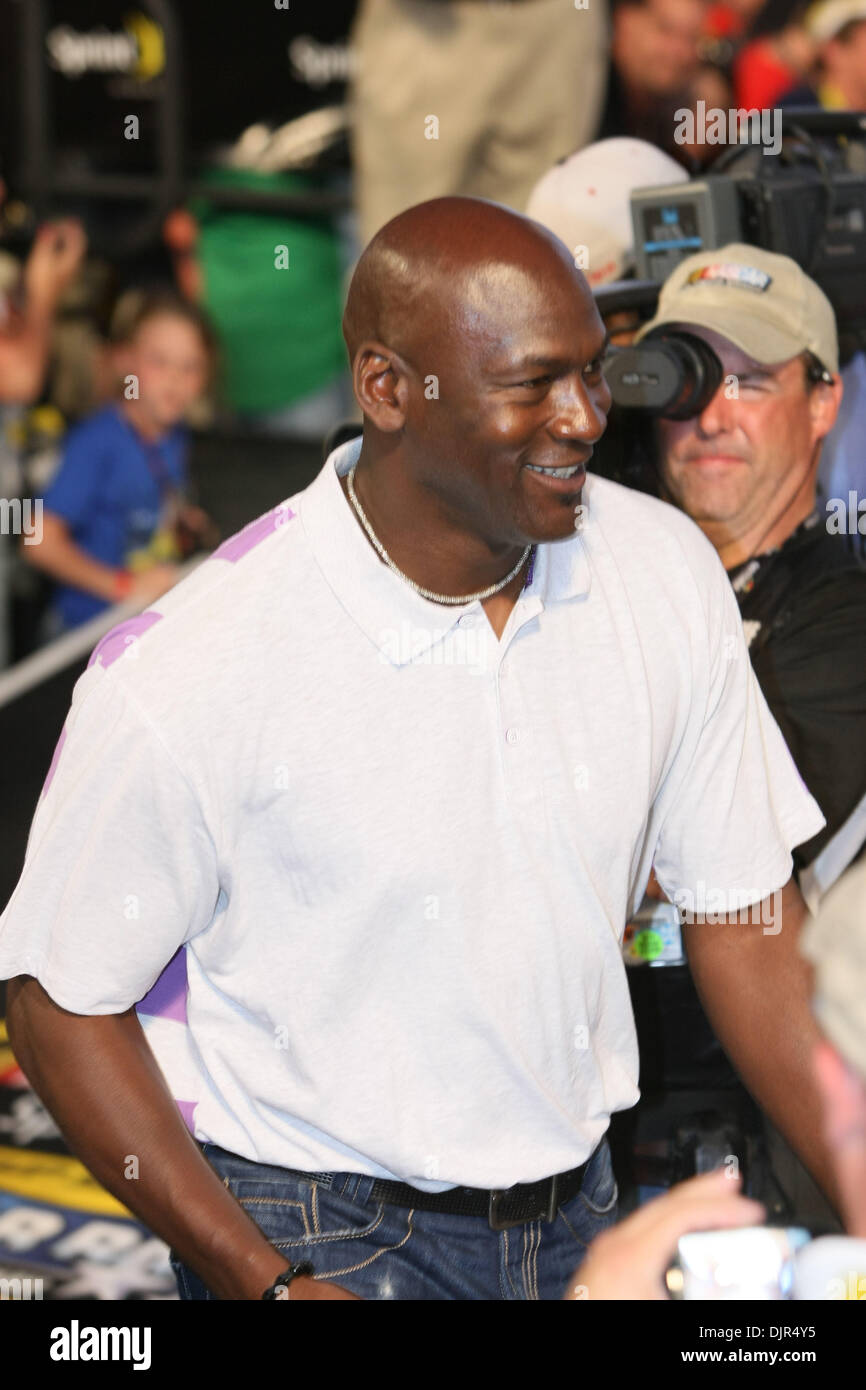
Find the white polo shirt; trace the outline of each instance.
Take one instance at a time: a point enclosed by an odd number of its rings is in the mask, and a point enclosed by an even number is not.
[[[664,889],[759,901],[791,876],[791,849],[823,826],[753,677],[734,594],[714,549],[690,519],[662,502],[593,476],[583,489],[589,515],[575,536],[539,547],[533,576],[498,641],[479,602],[452,609],[421,598],[376,557],[338,483],[361,448],[355,439],[333,453],[311,485],[239,532],[154,607],[102,638],[79,682],[32,825],[22,877],[0,921],[0,978],[31,973],[62,1008],[87,1015],[119,1012],[137,1004],[151,1044],[194,1133],[250,1159],[310,1171],[358,1171],[432,1189],[528,1182],[582,1163],[606,1131],[610,1115],[638,1100],[638,1050],[620,942],[628,915],[639,905],[653,859]]]

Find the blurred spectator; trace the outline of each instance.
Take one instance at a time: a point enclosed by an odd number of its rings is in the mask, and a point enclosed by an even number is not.
[[[342,306],[342,273],[339,238],[330,218],[303,218],[253,209],[227,209],[201,199],[169,216],[163,234],[173,256],[176,280],[183,294],[202,305],[218,333],[224,374],[220,386],[225,405],[248,427],[307,438],[318,438],[348,413],[351,397],[340,325]],[[303,195],[309,184],[302,175],[283,172],[266,173],[252,168],[222,168],[205,176],[212,185]]]
[[[826,109],[846,109],[866,111],[866,0],[825,0],[807,11],[804,24],[818,54],[811,83],[791,88],[780,101],[781,106],[818,105]],[[858,350],[842,369],[844,396],[838,419],[822,453],[818,479],[819,491],[824,499],[845,498],[853,490],[861,499],[866,493],[866,450],[862,447],[866,426],[866,355]]]
[[[726,72],[719,67],[709,63],[701,63],[694,75],[688,87],[689,105],[694,111],[700,101],[706,110],[717,109],[728,110],[732,104],[733,96],[732,86]],[[708,143],[701,139],[697,139],[693,142],[687,142],[681,147],[700,169],[699,173],[721,155],[725,147],[721,145]],[[696,136],[699,128],[696,123]]]
[[[124,377],[123,397],[73,428],[68,436],[59,469],[44,497],[42,543],[21,548],[22,557],[58,582],[53,602],[47,613],[42,635],[45,641],[90,619],[114,602],[129,598],[145,607],[176,581],[179,561],[198,547],[210,548],[219,541],[214,526],[200,508],[189,504],[186,471],[187,432],[182,422],[187,411],[205,387],[215,348],[211,331],[201,312],[172,294],[158,293],[142,299],[117,348],[117,364]]]
[[[607,0],[513,0],[496,3],[468,0],[362,0],[352,39],[357,61],[353,97],[353,156],[362,239],[364,245],[385,222],[405,208],[443,194],[476,195],[522,210],[534,183],[556,159],[593,139],[602,107],[607,59]],[[669,4],[695,4],[698,0],[657,0]]]
[[[844,393],[836,423],[825,441],[818,472],[818,488],[824,503],[833,499],[844,499],[846,503],[852,491],[860,501],[866,498],[866,449],[863,442],[866,437],[866,354],[860,349],[843,367],[841,373]]]
[[[89,254],[83,263],[79,273],[64,295],[54,332],[50,371],[45,392],[47,400],[69,424],[83,419],[112,398],[111,357],[107,340],[113,307],[117,299],[120,277],[115,267],[104,258]]]
[[[13,292],[0,297],[0,401],[18,404],[30,404],[39,399],[49,361],[53,325],[61,296],[80,268],[86,249],[86,238],[81,224],[72,218],[40,225],[23,270],[20,286]],[[5,191],[0,184],[0,203]]]
[[[824,0],[807,10],[804,23],[807,34],[815,46],[815,71],[811,81],[789,89],[782,98],[784,105],[819,105],[826,109],[866,110],[866,0]]]
[[[692,107],[696,97],[695,88],[702,63],[701,41],[706,11],[704,0],[620,0],[613,13],[613,37],[607,94],[596,139],[625,135],[646,139],[683,163],[683,147],[674,140],[676,110]]]
[[[767,0],[754,18],[743,45],[733,62],[734,101],[738,108],[759,110],[772,108],[793,87],[807,80],[815,60],[817,49],[815,41],[805,28],[803,21],[809,0]]]
[[[72,218],[40,225],[23,268],[19,268],[12,257],[4,257],[5,278],[0,287],[0,494],[5,501],[21,498],[26,486],[17,445],[13,441],[13,430],[27,408],[39,400],[43,390],[51,354],[56,315],[61,298],[81,267],[86,249],[86,238],[81,224]],[[13,537],[0,532],[0,669],[12,660],[11,593],[15,551]],[[0,179],[0,206],[5,200],[5,186]]]

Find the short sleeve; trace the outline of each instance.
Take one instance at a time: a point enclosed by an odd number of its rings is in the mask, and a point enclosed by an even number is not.
[[[71,432],[66,443],[58,470],[42,499],[44,509],[62,518],[72,530],[80,528],[92,513],[95,503],[105,487],[104,464],[101,460],[101,451],[91,429],[84,428]]]
[[[729,911],[761,900],[790,879],[793,865],[791,849],[816,833],[824,824],[824,816],[805,786],[758,683],[750,661],[738,605],[721,562],[711,565],[706,588],[708,670],[696,673],[695,688],[706,692],[706,704],[685,736],[664,789],[665,805],[654,858],[655,875],[671,901],[698,903],[711,893],[715,911]]]
[[[180,945],[204,929],[214,917],[219,890],[216,849],[191,786],[170,755],[158,733],[114,676],[92,667],[80,679],[31,824],[22,874],[0,921],[0,979],[22,974],[34,975],[59,1006],[73,1012],[96,1015],[123,1012],[143,998]]]

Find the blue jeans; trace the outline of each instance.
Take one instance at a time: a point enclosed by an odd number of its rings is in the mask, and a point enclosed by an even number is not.
[[[204,1155],[267,1238],[291,1263],[312,1262],[315,1278],[333,1282],[367,1300],[559,1300],[594,1237],[617,1220],[618,1191],[606,1136],[587,1165],[581,1191],[557,1209],[555,1220],[536,1219],[499,1231],[491,1228],[486,1217],[454,1215],[402,1207],[369,1199],[374,1177],[344,1172],[301,1179],[278,1167],[258,1164],[230,1153],[212,1143],[199,1143]],[[216,1297],[171,1250],[170,1257],[181,1299],[204,1300]]]

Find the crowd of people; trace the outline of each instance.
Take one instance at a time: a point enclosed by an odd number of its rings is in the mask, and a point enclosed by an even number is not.
[[[215,211],[200,199],[170,215],[163,230],[169,282],[128,287],[114,278],[102,335],[64,339],[56,319],[89,270],[85,228],[70,218],[41,228],[25,267],[6,264],[0,277],[0,399],[5,496],[25,488],[10,442],[22,409],[47,400],[58,405],[68,434],[54,451],[58,489],[44,493],[50,532],[43,545],[22,547],[19,557],[61,584],[79,585],[77,599],[56,592],[42,615],[34,644],[48,640],[131,587],[143,595],[141,571],[149,564],[164,566],[151,583],[169,582],[168,555],[141,542],[142,526],[164,536],[171,527],[156,476],[135,503],[134,464],[123,525],[132,529],[109,544],[93,540],[96,520],[65,535],[66,559],[57,559],[58,526],[74,520],[52,501],[85,489],[77,424],[120,400],[124,384],[118,349],[120,336],[145,297],[165,307],[170,294],[196,308],[211,339],[209,372],[191,399],[178,400],[178,413],[201,421],[232,420],[266,430],[323,437],[339,416],[357,415],[338,332],[342,287],[358,254],[379,227],[399,210],[443,193],[488,197],[544,221],[569,244],[586,246],[585,271],[593,287],[631,273],[628,195],[638,185],[675,182],[711,168],[724,146],[677,136],[677,114],[698,105],[748,110],[792,104],[857,109],[866,104],[866,6],[857,0],[824,0],[810,7],[785,1],[623,0],[571,8],[555,0],[523,0],[491,6],[422,0],[410,10],[392,0],[361,3],[352,36],[356,77],[348,95],[356,218],[342,238],[321,222]],[[862,464],[851,442],[866,394],[862,353],[847,365],[844,423],[823,449],[824,495],[842,495]],[[265,187],[260,136],[249,131],[211,174],[216,182]],[[304,267],[302,291],[268,267],[269,247],[289,239]],[[185,456],[185,441],[156,433],[145,451]],[[6,546],[0,565],[5,616],[14,561]],[[1,662],[12,660],[8,618],[4,617]],[[148,407],[131,405],[127,381],[126,417]],[[116,469],[124,473],[124,449],[119,442]]]
[[[533,721],[534,682],[575,701],[597,742],[590,784],[598,803],[572,877],[569,836],[549,844],[545,883],[583,899],[598,990],[591,1060],[573,1072],[556,1050],[572,1020],[544,969],[532,1001],[550,1021],[549,1052],[535,1044],[525,996],[506,1026],[491,995],[463,1001],[462,1041],[475,1061],[447,1101],[429,1049],[453,1046],[432,1024],[437,969],[424,946],[396,947],[370,983],[370,1017],[354,1020],[384,1099],[376,1124],[313,1046],[306,1095],[287,1089],[249,1019],[281,1022],[268,988],[290,987],[258,888],[228,906],[230,949],[201,945],[189,999],[206,1072],[224,1088],[204,1109],[211,1137],[201,1152],[220,1176],[188,1225],[145,1183],[139,1213],[170,1241],[182,1296],[245,1298],[278,1277],[286,1261],[246,1229],[224,1188],[293,1175],[280,1201],[303,1214],[304,1232],[258,1224],[284,1250],[311,1255],[341,1154],[348,1177],[327,1218],[346,1224],[344,1261],[292,1267],[292,1296],[660,1298],[680,1234],[762,1221],[765,1211],[718,1174],[693,1179],[616,1225],[616,1186],[604,1137],[611,1112],[634,1103],[637,1078],[619,977],[599,924],[635,910],[644,892],[682,904],[695,980],[732,1062],[814,1179],[858,1260],[866,1243],[866,565],[858,531],[829,525],[831,499],[865,490],[863,351],[842,362],[834,308],[814,278],[791,258],[737,240],[687,256],[665,280],[651,318],[600,317],[589,292],[635,275],[630,193],[710,171],[724,146],[677,138],[682,110],[805,106],[866,111],[866,0],[623,0],[601,3],[364,0],[355,23],[356,77],[349,96],[356,224],[351,252],[318,226],[299,231],[311,281],[309,314],[284,301],[294,341],[264,358],[262,338],[233,322],[232,277],[292,239],[286,228],[215,226],[199,207],[178,208],[163,229],[171,280],[119,292],[90,369],[89,409],[70,421],[44,492],[41,541],[2,552],[5,598],[15,563],[39,570],[54,586],[33,645],[48,643],[122,601],[159,609],[152,665],[142,661],[105,757],[139,736],[139,701],[155,710],[159,769],[134,761],[113,793],[143,856],[166,854],[166,877],[146,872],[164,917],[147,946],[118,961],[96,862],[111,850],[117,896],[146,868],[110,831],[79,831],[79,798],[97,794],[87,746],[111,693],[102,673],[116,658],[91,661],[23,876],[0,925],[0,975],[7,978],[25,1065],[108,1188],[119,1191],[108,1148],[81,1127],[98,1082],[148,1090],[134,1038],[92,1030],[97,1082],[77,1080],[75,1017],[131,1010],[181,945],[194,952],[223,897],[223,851],[242,883],[287,875],[299,919],[315,927],[318,906],[352,921],[352,951],[329,947],[301,1017],[314,1029],[335,988],[347,988],[381,891],[346,808],[344,771],[373,689],[406,765],[373,740],[363,757],[383,846],[394,841],[394,923],[426,873],[454,957],[496,975],[484,936],[474,957],[454,931],[459,900],[485,911],[452,864],[485,851],[476,826],[513,813],[527,840],[490,847],[485,892],[513,950],[507,893],[536,817],[572,810],[555,772],[557,756],[578,756],[561,707],[546,734]],[[424,813],[411,836],[402,817],[417,793],[408,732],[437,721],[455,779],[478,711],[458,684],[396,695],[352,625],[379,646],[386,609],[381,562],[406,583],[403,618],[419,624],[428,603],[483,607],[512,675],[502,794],[492,764],[447,834]],[[304,436],[340,409],[363,422],[364,436],[332,452],[301,508],[310,556],[280,519],[243,543],[224,539],[193,493],[187,466],[191,422],[235,420]],[[345,739],[303,710],[286,748],[329,744],[304,792],[305,828],[247,770],[260,755],[245,733],[250,715],[269,716],[248,674],[248,604],[274,577],[276,536],[310,609],[273,630],[269,698],[278,709],[283,649],[297,649],[326,682],[343,673]],[[606,467],[604,433],[611,400],[601,372],[609,341],[638,344],[680,331],[700,339],[719,365],[719,385],[690,417],[645,421],[646,474],[625,481]],[[0,409],[14,414],[51,398],[55,316],[88,258],[84,227],[70,218],[44,226],[0,302]],[[479,1218],[445,1206],[447,1191],[535,1186],[556,1170],[570,1182],[562,1242],[542,1234],[520,1292],[487,1293],[481,1272],[439,1282],[441,1253]],[[757,932],[735,960],[693,899],[705,869],[754,906],[780,894],[788,928],[776,943]],[[218,652],[243,720],[213,694],[227,731],[219,778],[192,703],[186,723],[159,683],[183,648],[216,692]],[[102,952],[89,980],[61,970],[88,942],[59,932],[65,879],[45,907],[45,865],[65,860]],[[587,476],[589,565],[609,636],[563,601],[589,592],[579,526],[564,527],[565,464]],[[424,1105],[400,1113],[371,1036],[383,1017],[404,1054],[400,1076],[437,1114],[438,1138],[424,1131]],[[170,1130],[158,1159],[200,1183],[205,1167],[152,1092],[133,1131]],[[396,1249],[408,1185],[419,1206],[415,1264],[364,1276],[348,1255]],[[221,1051],[219,993],[241,1003],[251,1063],[234,1065]],[[557,615],[528,663],[513,612],[539,595]],[[235,759],[246,792],[223,840],[220,778]],[[551,958],[573,965],[558,907],[548,903]],[[396,966],[433,977],[398,1008]],[[488,1025],[522,1080],[471,1041]],[[489,1127],[474,1149],[458,1115],[460,1097]],[[182,560],[210,554],[193,588],[178,582]],[[281,281],[270,269],[243,282],[247,301]],[[151,824],[157,816],[178,826],[180,850],[169,851]],[[215,583],[228,606],[218,633],[205,602]],[[247,574],[227,596],[221,575],[244,554]],[[279,835],[248,850],[255,812]],[[564,640],[566,633],[600,660],[588,674]],[[314,559],[334,591],[323,597],[303,575]],[[250,1283],[219,1271],[226,1250],[249,1270]],[[389,1217],[387,1248],[372,1237],[379,1198]],[[526,1077],[548,1066],[549,1110]],[[426,1063],[411,1041],[413,1009],[426,1030]],[[316,853],[323,842],[318,885],[294,852]],[[472,1093],[502,1094],[502,1124]],[[652,730],[621,691],[642,689]],[[4,485],[11,495],[20,480],[7,442]],[[55,1078],[45,1058],[60,1046],[70,1061]],[[342,833],[338,855],[325,829],[333,814]],[[257,962],[240,943],[243,928],[263,953]],[[224,1223],[219,1254],[204,1235]]]

